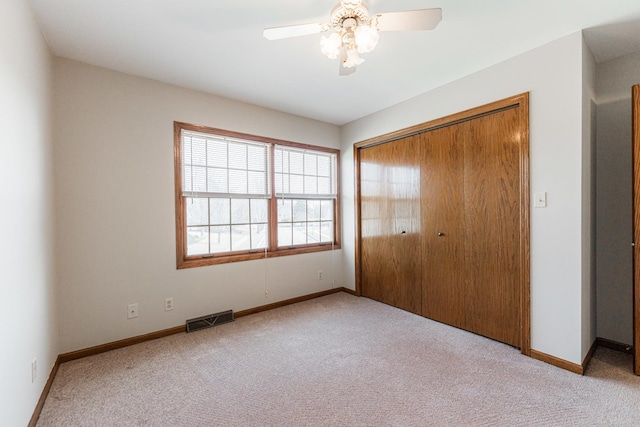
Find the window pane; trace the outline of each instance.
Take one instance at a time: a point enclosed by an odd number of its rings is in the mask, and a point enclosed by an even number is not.
[[[268,194],[267,181],[265,172],[260,172],[248,171],[248,194]]]
[[[228,160],[229,168],[236,169],[247,169],[247,148],[244,144],[228,143],[228,154],[229,158]]]
[[[293,244],[295,245],[302,244],[306,244],[307,242],[307,238],[306,223],[294,223],[293,226]]]
[[[192,167],[190,172],[191,178],[193,182],[193,186],[192,190],[198,192],[206,192],[207,176],[207,171],[206,167],[195,166]]]
[[[317,156],[312,154],[309,154],[305,153],[304,156],[304,168],[305,166],[304,174],[307,175],[316,175],[317,173]]]
[[[249,224],[249,199],[231,199],[231,224]]]
[[[330,157],[326,156],[318,156],[318,175],[324,177],[329,177],[331,169],[330,168]]]
[[[243,170],[229,170],[229,192],[233,194],[246,194],[248,190],[247,172]]]
[[[192,163],[191,156],[191,139],[193,139],[189,136],[183,136],[182,140],[182,144],[181,151],[183,165],[189,165]]]
[[[289,192],[293,194],[303,194],[304,192],[304,177],[301,175],[289,175],[290,183],[290,185]]]
[[[332,194],[331,187],[331,182],[329,178],[320,177],[319,179],[318,177],[318,194]]]
[[[268,239],[268,235],[267,231],[268,229],[267,224],[257,224],[251,226],[251,249],[264,249],[267,245]]]
[[[322,200],[321,203],[321,220],[326,221],[333,220],[333,201],[331,200]]]
[[[313,176],[305,176],[304,179],[304,194],[317,194],[318,192],[318,181],[317,177]]]
[[[191,160],[193,165],[197,165],[206,166],[206,144],[205,139],[201,138],[193,137],[191,139]]]
[[[248,169],[256,171],[266,171],[266,166],[267,162],[266,155],[266,148],[258,146],[253,146],[249,145],[248,148]]]
[[[290,173],[302,175],[304,172],[304,157],[303,153],[295,152],[289,152],[290,162],[289,160]]]
[[[211,167],[227,168],[227,143],[223,141],[213,140],[207,140],[207,165]]]
[[[321,225],[321,242],[332,242],[333,240],[333,222],[322,222]]]
[[[280,150],[275,150],[275,157],[274,161],[275,167],[275,171],[278,172],[289,173],[290,170],[289,165],[290,158],[288,152]]]
[[[320,222],[309,222],[307,225],[308,243],[319,243],[320,241],[320,232],[321,234],[320,226]]]
[[[187,227],[187,256],[200,255],[209,253],[209,238],[208,227]]]
[[[318,200],[310,200],[308,201],[307,202],[307,220],[310,221],[316,221],[320,220],[321,214],[320,209],[321,211],[321,202]]]
[[[294,200],[293,203],[293,221],[305,221],[307,220],[306,213],[306,200]]]
[[[214,253],[230,252],[231,248],[230,241],[230,226],[214,226],[210,228],[210,232],[211,252]]]
[[[208,219],[208,198],[188,198],[185,200],[186,208],[187,226],[194,226],[198,225],[200,226],[209,224]]]
[[[274,155],[274,172],[279,173],[283,172],[283,152],[280,150],[276,149]]]
[[[250,203],[251,209],[251,224],[260,223],[268,223],[268,199],[252,199]]]
[[[231,226],[231,250],[235,251],[250,250],[250,225],[239,225],[237,226]]]
[[[214,169],[210,168],[208,171],[208,191],[218,193],[227,193],[228,191],[227,173],[226,169]]]
[[[192,191],[191,169],[191,166],[186,166],[186,164],[183,170],[183,177],[182,175],[183,183],[183,191]]]
[[[292,246],[292,224],[288,223],[284,224],[278,224],[278,246],[282,247],[287,246]]]
[[[210,201],[210,224],[215,225],[219,225],[230,224],[230,199],[226,198],[225,199],[211,198]]]
[[[277,200],[278,218],[278,222],[292,222],[292,200]]]

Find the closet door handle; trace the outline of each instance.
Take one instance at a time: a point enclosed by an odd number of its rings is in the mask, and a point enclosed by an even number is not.
[[[444,235],[444,233],[440,232],[438,232],[437,235],[439,237],[443,237]]]

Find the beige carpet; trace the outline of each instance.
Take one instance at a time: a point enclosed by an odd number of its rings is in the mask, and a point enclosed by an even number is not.
[[[189,334],[180,334],[61,365],[39,420],[38,426],[433,426],[456,425],[485,426],[633,426],[640,425],[640,379],[631,374],[631,356],[599,348],[585,376],[579,376],[521,355],[514,348],[363,298],[342,293],[238,319],[232,323]]]

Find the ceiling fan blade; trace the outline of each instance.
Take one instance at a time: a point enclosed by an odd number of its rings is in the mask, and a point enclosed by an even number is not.
[[[305,24],[289,26],[269,28],[264,30],[263,35],[267,40],[275,40],[287,38],[307,35],[320,33],[328,30],[329,28],[328,24],[318,23],[311,23],[309,24]]]
[[[425,9],[418,10],[383,13],[375,15],[374,20],[377,24],[378,31],[405,31],[428,30],[432,30],[438,25],[442,18],[442,9],[437,8]]]

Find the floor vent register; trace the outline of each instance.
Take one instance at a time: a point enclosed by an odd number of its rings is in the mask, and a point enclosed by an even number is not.
[[[186,332],[192,332],[231,322],[234,321],[234,317],[233,310],[229,310],[222,312],[208,315],[192,319],[186,321]]]

